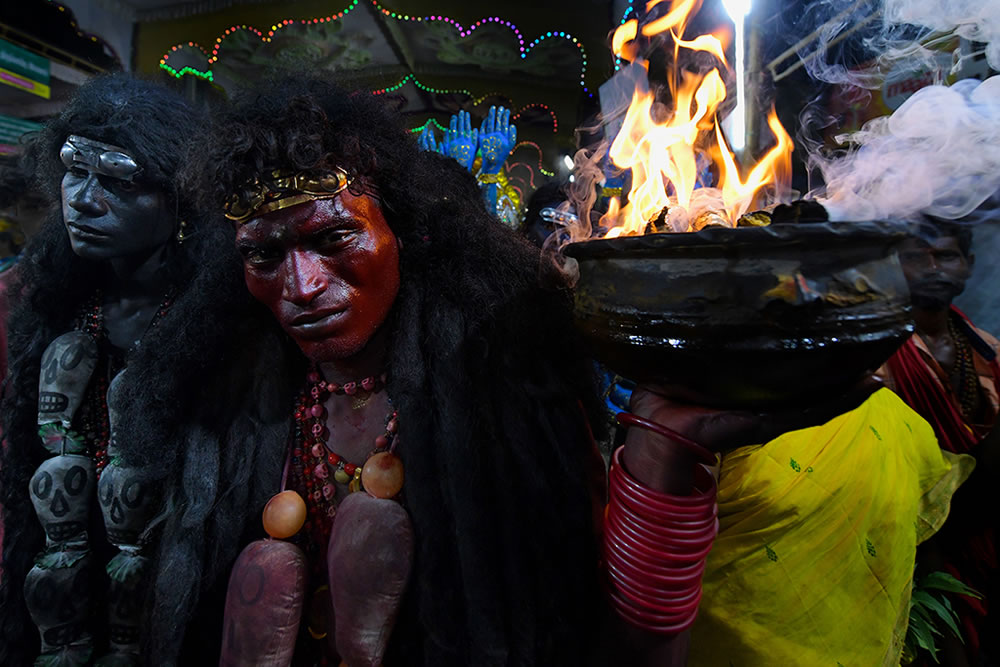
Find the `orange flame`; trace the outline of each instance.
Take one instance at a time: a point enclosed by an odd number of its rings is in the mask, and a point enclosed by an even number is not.
[[[688,18],[694,14],[701,5],[701,0],[674,0],[670,10],[666,15],[643,26],[642,34],[646,36],[653,36],[677,28],[676,33],[682,34]],[[663,0],[650,0],[646,6],[647,12]]]
[[[637,34],[638,23],[636,19],[631,19],[617,28],[612,38],[612,51],[616,56],[630,61],[634,60],[634,54],[625,54],[624,47],[636,38]]]
[[[648,37],[670,30],[675,52],[674,67],[669,80],[673,109],[668,109],[655,101],[655,94],[637,86],[620,131],[611,146],[609,156],[617,167],[631,170],[632,182],[627,204],[620,208],[617,199],[602,220],[602,225],[610,229],[606,237],[644,233],[648,223],[667,208],[667,223],[673,231],[689,231],[698,214],[710,212],[720,215],[732,225],[752,206],[761,205],[763,193],[780,190],[789,181],[792,141],[772,109],[767,122],[777,142],[743,179],[723,134],[716,113],[728,95],[720,67],[726,67],[725,49],[721,35],[701,35],[687,41],[681,37],[691,16],[701,6],[701,0],[673,0],[670,9],[664,16],[640,27],[635,20],[620,26],[613,37],[613,47],[617,55],[638,53],[634,41],[639,32]],[[713,54],[720,64],[703,75],[680,68],[677,63],[682,49]],[[698,181],[707,173],[714,174],[714,187]],[[662,0],[649,0],[647,9],[656,6]]]

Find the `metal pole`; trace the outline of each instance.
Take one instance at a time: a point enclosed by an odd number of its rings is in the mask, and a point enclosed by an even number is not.
[[[759,136],[762,123],[761,98],[763,69],[762,56],[762,34],[760,17],[768,16],[768,0],[756,0],[746,18],[747,29],[746,60],[745,70],[746,104],[745,112],[746,142],[745,148],[741,155],[741,162],[744,167],[755,163],[759,147]]]

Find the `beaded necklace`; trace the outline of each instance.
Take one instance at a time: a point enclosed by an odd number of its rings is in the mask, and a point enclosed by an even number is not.
[[[274,538],[293,540],[307,555],[310,573],[311,601],[306,604],[303,635],[314,638],[305,652],[316,654],[315,662],[326,665],[331,647],[326,641],[330,601],[327,579],[327,551],[338,504],[335,484],[347,485],[349,493],[363,491],[376,498],[402,500],[403,462],[393,453],[399,426],[397,413],[392,407],[385,420],[385,432],[374,439],[372,451],[363,465],[358,465],[333,452],[328,445],[329,431],[326,425],[327,412],[324,403],[331,394],[354,396],[360,389],[373,394],[385,387],[385,374],[341,385],[326,382],[315,367],[307,375],[307,384],[296,401],[294,437],[286,470],[285,490],[273,497],[264,509],[263,522],[265,531]],[[285,509],[270,513],[269,509],[276,502]],[[302,508],[302,513],[286,510],[297,505]]]
[[[959,375],[959,384],[958,396],[961,409],[966,419],[975,420],[979,398],[979,384],[974,362],[971,344],[965,336],[961,335],[953,317],[948,317],[948,323],[949,333],[955,346],[956,352],[956,369]]]
[[[347,486],[350,492],[362,491],[362,466],[351,462],[331,450],[328,445],[329,430],[326,425],[327,412],[324,403],[331,394],[354,395],[359,388],[375,393],[385,386],[385,376],[371,377],[341,385],[326,382],[315,369],[309,372],[307,388],[299,395],[295,410],[295,434],[290,463],[291,483],[301,491],[307,507],[305,531],[310,537],[309,546],[323,550],[328,541],[337,505],[335,483]],[[392,449],[398,429],[398,414],[391,409],[385,420],[385,432],[375,438],[369,458]]]
[[[109,461],[107,451],[110,438],[110,429],[107,400],[107,393],[110,379],[125,366],[124,359],[115,359],[113,354],[102,354],[86,392],[79,414],[80,434],[87,446],[87,451],[95,463],[95,470],[98,480]],[[98,290],[82,306],[74,319],[73,328],[91,336],[100,349],[107,336],[104,326],[103,295]],[[156,326],[172,305],[176,292],[172,287],[167,293],[150,322],[149,330]]]

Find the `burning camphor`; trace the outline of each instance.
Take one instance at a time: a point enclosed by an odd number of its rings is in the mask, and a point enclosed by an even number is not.
[[[614,34],[612,46],[616,56],[639,63],[648,71],[648,62],[637,58],[638,49],[635,42],[639,33],[648,38],[669,31],[674,45],[673,63],[668,79],[673,108],[665,120],[657,120],[655,93],[637,86],[621,127],[610,149],[609,157],[618,168],[632,170],[632,185],[624,207],[615,197],[601,223],[608,229],[607,238],[645,233],[650,222],[667,212],[656,231],[693,232],[708,224],[734,225],[746,211],[775,203],[790,181],[790,156],[794,146],[772,108],[767,122],[777,141],[743,179],[722,131],[717,113],[728,93],[718,64],[704,75],[680,68],[680,50],[710,53],[726,68],[723,40],[714,35],[701,35],[691,40],[683,40],[684,29],[701,4],[701,0],[673,0],[669,13],[640,27],[634,18],[621,26]],[[708,163],[716,181],[711,187],[699,187],[699,178]],[[648,0],[647,12],[663,0]]]

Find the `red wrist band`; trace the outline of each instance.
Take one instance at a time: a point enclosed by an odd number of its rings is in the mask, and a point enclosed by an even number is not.
[[[664,624],[637,609],[624,597],[613,592],[610,594],[612,602],[620,616],[633,626],[646,631],[656,634],[670,636],[675,636],[689,629],[695,620],[697,610],[689,615],[685,621],[672,624]]]
[[[686,604],[696,597],[701,589],[693,586],[685,595],[673,591],[668,594],[664,594],[646,587],[637,586],[627,575],[623,575],[617,568],[611,567],[608,572],[609,578],[619,588],[627,589],[634,595],[639,595],[651,603],[667,605],[678,607]],[[697,577],[702,575],[700,569],[697,573]]]
[[[605,513],[604,545],[603,552],[606,569],[609,600],[619,616],[635,627],[661,635],[675,635],[687,630],[694,621],[701,596],[701,577],[718,528],[715,478],[705,466],[699,464],[695,472],[695,493],[690,496],[675,496],[647,488],[628,474],[621,463],[622,447],[613,454],[610,474],[609,503]],[[647,429],[650,422],[639,426]]]
[[[704,520],[688,522],[677,522],[677,527],[664,528],[625,507],[619,501],[613,505],[616,519],[644,537],[654,539],[661,534],[669,538],[684,539],[693,539],[703,535],[705,530],[712,526],[718,515],[714,512]],[[608,514],[612,512],[612,504],[608,505]]]
[[[704,561],[670,566],[662,565],[656,569],[651,568],[626,554],[620,549],[613,547],[607,550],[605,554],[606,561],[615,569],[618,574],[637,589],[646,591],[653,595],[661,594],[669,589],[675,593],[679,590],[684,591],[699,581],[704,569]]]
[[[637,548],[656,552],[662,549],[673,550],[682,550],[686,552],[694,552],[710,547],[714,540],[714,524],[706,527],[700,534],[687,538],[677,538],[672,535],[672,531],[664,530],[661,534],[640,532],[630,525],[617,514],[617,507],[609,511],[608,520],[615,522],[617,530],[615,534],[619,534],[631,544],[635,544]],[[695,559],[700,560],[701,556]]]

